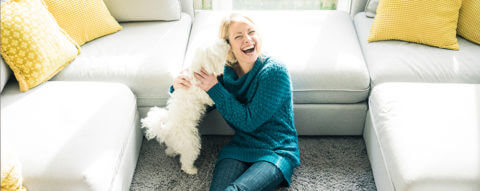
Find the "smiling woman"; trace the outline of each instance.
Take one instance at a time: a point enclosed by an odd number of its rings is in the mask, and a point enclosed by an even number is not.
[[[272,190],[280,186],[289,186],[293,171],[300,163],[297,132],[294,123],[292,89],[290,75],[285,65],[274,59],[261,53],[262,47],[262,39],[253,20],[241,14],[234,13],[225,17],[220,24],[219,38],[230,44],[230,49],[227,54],[227,62],[222,75],[218,77],[203,70],[193,74],[199,83],[195,85],[207,93],[213,101],[216,108],[235,133],[231,141],[220,150],[213,174],[210,189],[215,191],[234,190]],[[193,85],[190,80],[180,75],[174,79],[174,89],[182,88],[187,89]]]
[[[300,165],[297,133],[294,125],[292,93],[290,75],[285,65],[261,53],[262,45],[262,39],[256,29],[255,23],[249,17],[236,13],[225,17],[220,26],[220,38],[230,43],[231,49],[228,54],[228,62],[223,75],[218,81],[214,76],[205,73],[195,74],[196,79],[207,84],[214,81],[213,86],[207,85],[204,89],[215,103],[216,108],[235,132],[231,142],[222,148],[218,157],[213,174],[210,190],[272,190],[281,185],[285,186],[290,184],[293,169]]]
[[[241,76],[252,68],[253,64],[242,64],[245,63],[254,63],[257,57],[261,55],[262,45],[262,41],[258,33],[255,25],[253,21],[249,18],[237,13],[233,13],[222,22],[219,33],[221,39],[224,39],[231,44],[231,50],[229,51],[227,59],[228,59],[227,65],[232,67],[236,69],[237,75]],[[243,63],[240,65],[237,63]]]

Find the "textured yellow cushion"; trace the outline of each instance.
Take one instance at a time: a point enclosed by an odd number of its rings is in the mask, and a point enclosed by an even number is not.
[[[458,45],[456,35],[456,30],[461,0],[381,0],[377,9],[377,13],[370,31],[368,41],[393,40],[399,40],[419,43],[437,47],[458,50]]]
[[[0,190],[5,191],[26,191],[27,189],[22,185],[23,183],[23,178],[21,173],[21,169],[22,167],[19,160],[18,159],[12,152],[5,152],[4,149],[5,148],[2,144],[1,161],[1,185]]]
[[[99,37],[114,33],[122,29],[122,28],[112,16],[103,1],[104,0],[45,0],[49,11],[50,11],[57,21],[60,26],[80,45]]]
[[[462,2],[462,6],[460,10],[459,17],[457,32],[458,34],[466,39],[467,39],[478,44],[480,44],[480,0],[463,0]]]
[[[25,91],[38,85],[43,82],[48,80],[61,70],[64,66],[71,62],[78,54],[80,50],[78,46],[57,24],[55,20],[46,8],[42,0],[12,0],[1,3],[1,54],[6,62],[13,71],[16,78],[19,83],[20,91]]]

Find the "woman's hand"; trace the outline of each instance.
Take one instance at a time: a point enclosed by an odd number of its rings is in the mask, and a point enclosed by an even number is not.
[[[187,69],[189,68],[182,70],[178,76],[174,79],[173,84],[174,89],[178,89],[181,88],[186,90],[189,89],[192,84],[191,83],[191,78],[184,73],[189,70]]]
[[[216,84],[218,83],[218,81],[216,77],[213,73],[207,73],[207,71],[202,68],[200,72],[198,73],[195,72],[194,75],[197,80],[199,80],[199,82],[197,85],[197,86],[205,91],[207,91],[211,88]]]

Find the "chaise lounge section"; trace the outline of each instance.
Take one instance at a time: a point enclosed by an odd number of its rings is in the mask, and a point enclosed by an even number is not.
[[[374,19],[367,17],[365,11],[355,15],[354,22],[358,37],[370,75],[372,91],[369,97],[369,109],[363,134],[366,145],[376,184],[378,190],[387,191],[480,190],[480,108],[479,103],[480,95],[479,91],[480,77],[480,46],[457,35],[459,47],[458,51],[444,49],[413,43],[401,41],[384,41],[368,43],[367,39]]]
[[[47,82],[25,93],[19,92],[17,84],[10,84],[3,90],[1,98],[1,125],[2,129],[1,140],[2,148],[8,148],[16,153],[22,165],[24,182],[29,190],[128,190],[134,172],[143,135],[138,126],[139,121],[135,96],[127,86],[119,83],[95,82]]]
[[[469,191],[480,190],[480,85],[466,84],[424,83],[385,83],[375,87],[369,99],[370,108],[365,126],[364,137],[372,166],[377,189],[384,191],[421,191],[444,190]]]

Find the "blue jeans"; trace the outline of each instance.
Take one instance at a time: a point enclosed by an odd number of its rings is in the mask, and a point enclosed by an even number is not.
[[[273,190],[279,186],[282,182],[284,180],[281,171],[275,166],[269,162],[261,161],[253,163],[248,163],[233,159],[227,159],[223,159],[216,164],[213,174],[212,181],[210,187],[210,191],[257,191],[268,191]]]

